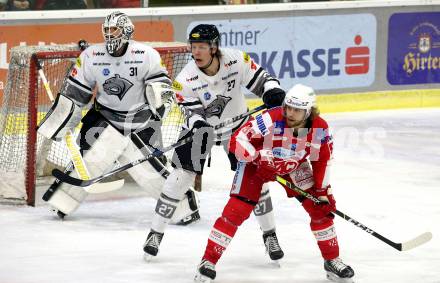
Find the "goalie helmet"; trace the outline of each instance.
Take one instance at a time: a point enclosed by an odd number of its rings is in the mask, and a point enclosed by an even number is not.
[[[303,109],[306,111],[304,119],[307,119],[310,115],[312,107],[316,105],[316,96],[314,90],[310,87],[300,84],[296,84],[288,91],[283,102],[283,107],[288,106],[299,109]]]
[[[102,26],[102,31],[106,45],[107,52],[112,55],[118,50],[129,40],[130,40],[134,31],[134,26],[128,16],[121,12],[117,11],[113,12],[105,18],[104,24]]]
[[[218,30],[216,26],[215,25],[207,24],[201,24],[199,25],[198,25],[192,29],[189,35],[188,42],[190,44],[194,42],[205,42],[210,43],[211,47],[215,45],[216,46],[218,47],[220,42],[220,35]]]

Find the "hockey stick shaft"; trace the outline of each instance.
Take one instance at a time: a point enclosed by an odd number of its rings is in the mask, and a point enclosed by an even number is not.
[[[193,137],[189,136],[188,138],[182,139],[171,145],[161,150],[157,149],[152,153],[147,155],[142,158],[126,164],[120,167],[110,171],[98,177],[91,179],[86,180],[82,179],[75,178],[70,176],[66,173],[56,169],[52,170],[52,175],[58,179],[62,181],[75,186],[86,187],[100,181],[105,178],[128,169],[146,161],[155,157],[161,156],[165,152],[172,150],[182,145],[191,141]],[[214,130],[230,124],[238,120],[264,109],[264,106],[260,106],[247,112],[237,116],[224,121],[221,126],[218,125],[214,127]]]
[[[215,126],[214,129],[216,130],[229,125],[235,122],[251,115],[266,108],[266,106],[265,105],[261,105],[247,112],[237,116],[231,118],[223,121]]]
[[[192,136],[191,136],[184,139],[182,139],[175,143],[161,150],[156,149],[153,153],[149,154],[142,158],[126,164],[122,166],[108,172],[98,177],[91,179],[87,180],[83,180],[72,177],[57,169],[52,170],[52,175],[64,182],[75,186],[86,187],[100,181],[105,178],[133,167],[150,159],[160,156],[166,152],[174,149],[192,140]]]
[[[432,234],[429,232],[424,233],[411,240],[407,242],[402,243],[398,243],[394,242],[378,233],[360,222],[352,218],[346,214],[336,209],[333,213],[356,226],[366,232],[392,247],[400,251],[408,250],[414,248],[427,242],[432,238]],[[296,192],[302,196],[308,198],[318,205],[323,202],[309,193],[299,188],[290,182],[277,175],[276,180],[281,184]]]

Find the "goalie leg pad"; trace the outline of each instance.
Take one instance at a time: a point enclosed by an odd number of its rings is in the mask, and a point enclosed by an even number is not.
[[[65,135],[68,130],[72,129],[78,125],[81,120],[82,115],[81,112],[81,107],[77,106],[72,100],[65,96],[59,93],[51,108],[41,122],[38,128],[38,133],[49,139],[58,140],[62,139]]]
[[[155,157],[153,160],[142,163],[127,170],[130,175],[141,188],[151,197],[158,200],[165,181],[165,178],[169,173],[166,167]],[[122,165],[144,157],[145,155],[131,142],[130,142],[123,154],[120,156],[119,161]],[[151,153],[151,151],[144,153],[146,154]],[[143,150],[149,150],[144,148]]]
[[[129,139],[118,132],[115,128],[103,121],[101,121],[84,134],[83,134],[81,138],[85,138],[90,145],[91,143],[91,148],[85,151],[83,158],[91,177],[100,175],[110,168],[112,168],[115,160],[120,156],[127,145],[128,145]],[[88,193],[84,189],[63,183],[49,201],[50,205],[68,215],[75,211],[83,200],[87,197]],[[99,134],[98,138],[94,141],[90,140],[95,138],[95,134]],[[77,176],[76,172],[72,172],[73,176]]]
[[[267,182],[263,187],[260,198],[257,204],[254,208],[253,211],[259,224],[262,231],[265,232],[275,230],[275,224],[273,208],[272,202],[269,189],[269,185]]]

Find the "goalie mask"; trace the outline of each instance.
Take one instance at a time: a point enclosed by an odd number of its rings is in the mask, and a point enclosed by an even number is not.
[[[288,91],[283,102],[283,107],[288,106],[299,109],[304,109],[305,113],[304,120],[310,116],[312,108],[316,105],[316,97],[315,93],[313,89],[307,86],[300,84],[296,84]]]
[[[131,38],[134,31],[134,26],[128,16],[122,12],[116,11],[107,16],[102,27],[102,31],[108,53],[111,55],[115,54],[119,49],[123,47],[126,42]]]

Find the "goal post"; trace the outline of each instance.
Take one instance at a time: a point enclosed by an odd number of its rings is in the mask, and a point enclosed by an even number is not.
[[[67,148],[63,142],[57,142],[46,139],[36,132],[36,127],[52,105],[43,84],[39,78],[37,67],[37,62],[41,65],[53,94],[57,94],[65,83],[65,79],[80,52],[76,45],[19,46],[12,48],[6,86],[0,107],[0,202],[7,203],[35,205],[35,189],[37,180],[42,178],[49,177],[53,168],[64,169],[70,160]],[[158,50],[171,78],[174,78],[188,61],[190,57],[185,43],[161,42],[149,42],[148,44]],[[163,123],[162,130],[162,138],[165,146],[176,141],[179,133],[182,120],[181,113],[172,110]],[[77,134],[79,129],[75,129]]]

